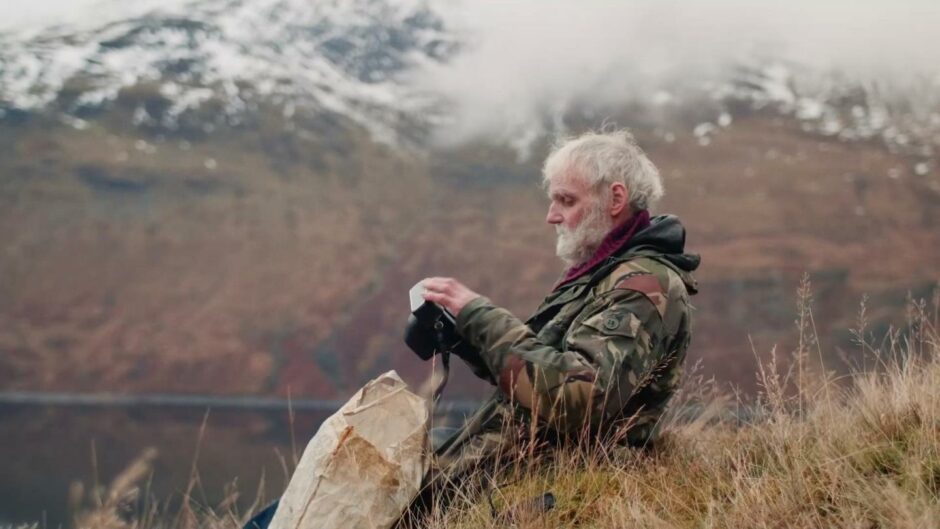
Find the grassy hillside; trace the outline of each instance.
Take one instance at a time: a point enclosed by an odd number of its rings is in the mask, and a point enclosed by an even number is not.
[[[379,372],[395,367],[414,385],[430,372],[401,343],[407,288],[427,275],[452,275],[524,317],[550,289],[561,270],[553,251],[553,232],[544,222],[546,202],[537,181],[544,144],[525,162],[508,148],[483,144],[421,153],[374,143],[364,131],[327,114],[310,117],[303,130],[293,129],[273,110],[241,128],[173,137],[128,127],[118,109],[80,130],[38,117],[0,129],[0,388],[39,390],[287,394],[302,397],[344,397]],[[818,292],[817,329],[838,351],[853,355],[842,307],[854,305],[866,292],[880,311],[870,315],[880,333],[903,318],[905,296],[928,296],[940,268],[940,171],[916,174],[914,160],[874,143],[848,143],[803,132],[796,122],[767,113],[739,114],[703,147],[691,132],[694,123],[671,123],[672,137],[626,113],[613,119],[636,129],[640,142],[663,171],[667,195],[659,211],[678,214],[689,228],[689,250],[703,254],[692,354],[711,374],[752,391],[755,366],[750,340],[762,358],[775,342],[788,349],[793,291],[803,272],[810,273]],[[458,370],[448,392],[452,397],[479,395],[484,388],[467,372]]]
[[[830,527],[861,528],[935,528],[940,521],[940,401],[935,396],[940,379],[940,337],[937,333],[937,298],[928,312],[925,304],[913,304],[908,327],[883,349],[865,348],[873,367],[839,380],[810,367],[819,351],[812,340],[802,340],[793,357],[795,369],[783,371],[774,360],[761,367],[758,379],[762,391],[757,402],[747,408],[753,419],[740,424],[733,418],[741,402],[701,393],[702,386],[694,386],[694,401],[704,404],[704,412],[691,423],[671,419],[664,444],[649,454],[601,445],[590,450],[568,450],[533,459],[519,458],[480,478],[495,484],[508,483],[492,495],[498,516],[494,517],[483,492],[461,496],[456,507],[438,516],[430,526],[438,528],[531,527],[651,528]],[[549,490],[556,496],[557,506],[544,514],[518,507]]]
[[[940,519],[940,403],[935,394],[940,381],[940,298],[912,303],[905,326],[892,331],[892,340],[880,347],[869,342],[864,314],[855,332],[870,366],[838,380],[818,368],[819,346],[811,328],[812,315],[808,308],[808,290],[804,288],[797,347],[790,356],[795,368],[783,370],[776,360],[762,365],[757,379],[762,389],[756,401],[747,401],[748,419],[741,421],[743,401],[725,396],[700,378],[692,377],[672,409],[702,409],[692,421],[674,414],[665,422],[664,441],[649,453],[605,445],[549,451],[525,444],[495,465],[482,469],[464,483],[449,509],[434,513],[426,526],[434,529],[579,527],[605,529],[629,527],[671,528],[822,527],[915,529],[936,526]],[[153,502],[141,512],[126,506],[135,504],[134,482],[147,476],[150,455],[146,454],[107,487],[96,492],[76,489],[76,528],[114,529],[179,527],[238,528],[246,517],[232,508],[236,493],[213,509],[190,502],[180,511],[164,512]],[[557,503],[545,513],[525,508],[531,499],[551,491]]]

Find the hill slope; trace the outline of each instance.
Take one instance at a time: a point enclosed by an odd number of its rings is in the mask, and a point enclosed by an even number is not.
[[[203,0],[192,4],[89,25],[0,35],[0,353],[0,384],[4,389],[280,393],[316,397],[343,396],[379,371],[395,367],[417,384],[429,372],[400,343],[408,288],[426,275],[453,275],[523,316],[535,307],[560,273],[538,183],[538,162],[547,150],[548,135],[530,133],[506,142],[499,135],[449,148],[434,147],[432,125],[453,118],[444,98],[423,93],[408,77],[427,63],[445,63],[464,46],[429,3],[400,1],[324,2],[313,6],[293,0]],[[633,128],[664,176],[667,192],[661,211],[679,214],[689,228],[689,248],[704,255],[693,354],[724,380],[747,384],[755,368],[749,338],[762,356],[775,342],[786,348],[797,281],[805,270],[817,285],[817,323],[824,341],[850,350],[846,310],[868,292],[880,334],[904,314],[906,295],[927,296],[937,281],[940,178],[933,152],[938,141],[934,92],[901,101],[874,87],[791,69],[767,60],[739,68],[706,90],[677,82],[672,92],[603,106],[578,102],[544,119],[572,133],[610,121]],[[462,370],[453,380],[452,395],[477,395],[482,389]],[[531,131],[560,132],[533,122]]]

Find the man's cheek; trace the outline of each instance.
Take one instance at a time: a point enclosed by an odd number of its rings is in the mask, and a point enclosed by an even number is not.
[[[584,215],[583,209],[578,209],[578,210],[570,212],[568,216],[568,225],[569,229],[575,229],[581,222]]]

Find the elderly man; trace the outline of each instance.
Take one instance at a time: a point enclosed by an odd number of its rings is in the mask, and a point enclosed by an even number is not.
[[[646,447],[655,441],[658,421],[677,386],[690,339],[691,311],[689,296],[697,291],[691,273],[699,264],[699,256],[684,253],[685,230],[675,216],[650,217],[648,210],[663,194],[659,173],[627,131],[607,133],[589,133],[559,145],[546,160],[542,174],[551,201],[546,221],[556,227],[556,252],[569,268],[535,313],[525,323],[451,277],[424,279],[425,299],[440,304],[455,316],[458,334],[479,354],[463,357],[477,375],[497,386],[496,392],[464,426],[446,437],[433,436],[435,458],[421,497],[412,505],[412,514],[419,516],[435,503],[434,495],[447,483],[485,460],[492,460],[509,449],[519,436],[534,433],[552,442],[603,438]],[[258,514],[246,527],[265,528],[277,504]]]
[[[436,460],[430,479],[462,472],[508,448],[520,431],[539,431],[554,440],[597,438],[620,440],[634,446],[648,446],[656,440],[657,424],[678,384],[691,333],[691,308],[688,295],[696,293],[696,283],[690,273],[699,266],[699,256],[684,253],[685,230],[675,216],[650,217],[649,210],[663,194],[659,173],[627,130],[607,133],[588,133],[558,145],[544,163],[543,177],[550,201],[546,221],[557,229],[557,254],[569,268],[532,316],[524,322],[452,278],[429,278],[424,281],[424,298],[442,305],[455,315],[458,333],[479,352],[479,357],[465,358],[475,373],[498,387],[494,395],[459,431],[435,443]],[[512,421],[535,424],[537,428],[512,428]]]

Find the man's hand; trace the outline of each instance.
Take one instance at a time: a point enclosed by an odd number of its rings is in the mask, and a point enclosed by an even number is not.
[[[422,281],[425,290],[423,296],[425,300],[437,303],[447,309],[454,317],[458,316],[461,310],[471,301],[481,296],[453,278],[432,277]]]

